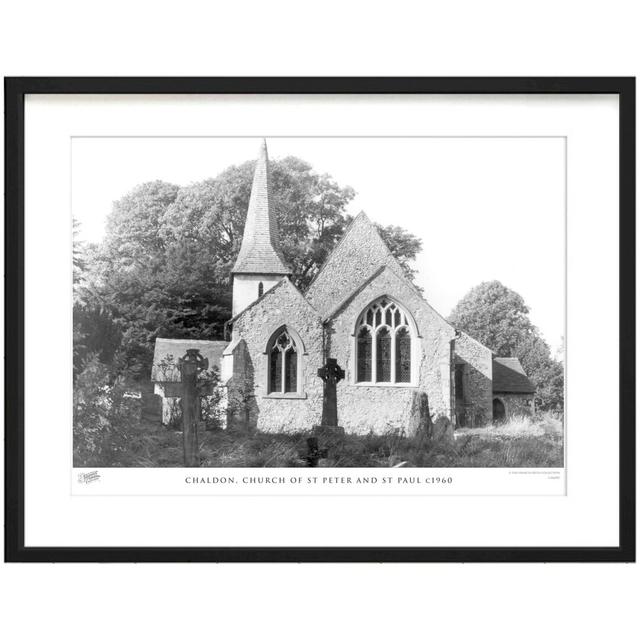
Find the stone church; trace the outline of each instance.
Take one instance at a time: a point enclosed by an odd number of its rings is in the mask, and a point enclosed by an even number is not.
[[[323,387],[318,371],[329,358],[335,358],[346,374],[337,387],[338,421],[347,433],[382,433],[396,431],[409,435],[437,423],[455,427],[484,425],[519,412],[533,412],[534,388],[516,358],[496,358],[491,350],[449,324],[428,302],[408,278],[365,213],[357,215],[304,294],[290,281],[291,271],[279,247],[277,219],[272,204],[267,146],[263,141],[256,167],[241,247],[233,271],[233,299],[230,343],[197,341],[219,367],[226,390],[227,427],[272,432],[309,430],[321,422]],[[153,375],[157,391],[169,403],[166,379],[158,374],[160,357],[172,353],[177,360],[194,341],[157,340]]]

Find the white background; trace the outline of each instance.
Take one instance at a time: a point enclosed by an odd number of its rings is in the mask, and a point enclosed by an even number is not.
[[[14,3],[1,17],[0,57],[4,75],[278,75],[634,75],[638,73],[637,16],[632,2],[543,2],[516,6],[512,2],[394,3],[325,2],[303,11],[300,2],[215,6],[211,3],[112,2],[105,6],[83,3]],[[53,566],[3,566],[1,570],[3,612],[1,621],[13,638],[203,637],[395,637],[492,638],[631,637],[637,630],[638,566],[491,565],[421,566]]]
[[[617,396],[618,266],[618,113],[616,96],[221,96],[27,96],[25,112],[25,234],[27,239],[25,277],[25,543],[29,546],[173,545],[184,546],[615,546],[618,541],[618,473],[617,408],[610,405],[606,415],[595,421],[590,398]],[[259,128],[270,136],[291,135],[491,135],[567,135],[567,229],[567,388],[565,396],[568,484],[566,496],[541,497],[540,493],[561,492],[562,485],[540,491],[533,487],[527,499],[513,497],[516,475],[503,479],[511,485],[497,495],[490,470],[474,469],[481,498],[468,495],[462,473],[451,472],[462,494],[454,497],[389,497],[381,491],[374,497],[309,500],[301,496],[249,498],[240,502],[219,497],[174,496],[185,488],[170,482],[164,499],[148,497],[142,482],[131,482],[130,497],[120,500],[99,496],[83,499],[70,495],[71,377],[70,197],[71,135],[236,135]],[[170,471],[105,470],[104,492],[118,494],[118,478],[162,476],[161,494]],[[41,385],[43,360],[68,373]],[[47,329],[57,336],[43,348],[41,310],[47,309]],[[609,337],[594,351],[594,335]],[[593,369],[607,375],[593,376]]]

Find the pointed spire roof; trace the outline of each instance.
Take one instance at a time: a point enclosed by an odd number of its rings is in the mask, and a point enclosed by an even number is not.
[[[269,163],[266,140],[263,140],[256,165],[241,247],[232,272],[237,273],[268,274],[286,275],[291,273],[291,269],[287,266],[279,246],[277,221],[271,197]]]

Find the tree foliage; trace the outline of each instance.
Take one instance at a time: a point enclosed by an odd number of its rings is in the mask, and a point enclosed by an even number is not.
[[[564,369],[561,363],[553,359],[549,347],[529,318],[529,309],[521,296],[498,281],[484,282],[470,290],[458,303],[448,319],[455,327],[465,332],[491,349],[496,355],[504,357],[517,357],[536,388],[536,404],[541,409],[559,411],[563,408]]]
[[[422,248],[422,240],[418,238],[403,228],[395,225],[383,226],[376,223],[376,228],[394,256],[395,256],[409,279],[413,281],[417,271],[413,268],[412,263]]]
[[[149,373],[154,340],[158,337],[223,339],[224,325],[231,315],[231,271],[240,247],[250,195],[255,161],[228,168],[216,177],[182,187],[160,181],[141,184],[116,202],[108,219],[105,240],[94,252],[77,301],[77,326],[84,336],[86,347],[78,358],[97,351],[103,360],[111,358],[115,349],[128,363],[137,363],[143,376]],[[273,208],[277,213],[281,248],[293,272],[293,282],[304,291],[351,221],[346,209],[355,196],[353,188],[340,186],[331,176],[314,172],[309,164],[293,156],[271,162]],[[409,264],[421,247],[421,241],[400,227],[380,227],[383,237],[410,277],[414,274]],[[94,317],[98,335],[91,335],[86,330]],[[100,336],[105,336],[110,344],[102,346]]]

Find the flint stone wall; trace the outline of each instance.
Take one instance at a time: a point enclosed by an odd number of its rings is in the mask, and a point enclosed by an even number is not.
[[[330,255],[304,296],[323,317],[340,302],[354,291],[379,268],[385,266],[396,272],[400,277],[404,277],[402,268],[380,237],[375,227],[369,220],[365,214],[361,213],[354,220],[344,236]]]
[[[454,343],[455,364],[463,366],[463,398],[455,400],[456,426],[476,427],[482,426],[491,422],[493,409],[492,404],[493,397],[492,384],[492,354],[489,349],[463,332],[459,332]]]
[[[235,322],[233,329],[233,341],[236,345],[233,356],[233,375],[228,382],[229,406],[228,423],[230,427],[269,432],[296,432],[310,429],[321,421],[323,385],[316,371],[323,366],[323,332],[320,316],[304,299],[291,282],[285,279],[245,311]],[[302,388],[297,389],[299,393],[284,397],[268,396],[268,366],[267,343],[274,333],[283,326],[293,330],[303,343],[303,352],[298,362],[301,369]]]
[[[372,432],[381,434],[392,431],[402,431],[408,436],[427,424],[426,406],[422,396],[426,393],[429,411],[434,422],[439,418],[451,419],[451,401],[450,362],[451,342],[455,334],[454,329],[440,316],[429,305],[412,286],[390,269],[385,269],[341,308],[327,324],[326,347],[329,357],[334,357],[345,370],[345,379],[338,384],[338,422],[347,432],[362,434]],[[418,359],[415,368],[417,379],[413,386],[383,386],[356,384],[355,342],[354,329],[359,315],[370,303],[382,296],[395,300],[411,315],[417,326],[417,343],[411,354]],[[351,266],[346,262],[343,267],[347,271]]]
[[[263,283],[263,295],[277,284],[282,278],[282,276],[266,274],[262,275],[244,274],[234,274],[233,279],[233,304],[232,315],[235,316],[259,297],[259,284]]]

